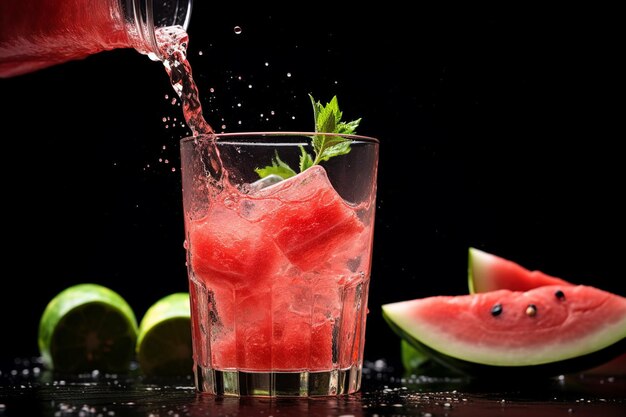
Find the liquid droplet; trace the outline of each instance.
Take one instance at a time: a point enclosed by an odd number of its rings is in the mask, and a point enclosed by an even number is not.
[[[238,35],[242,33],[242,28],[239,26],[235,26],[234,28],[234,32],[237,36]]]

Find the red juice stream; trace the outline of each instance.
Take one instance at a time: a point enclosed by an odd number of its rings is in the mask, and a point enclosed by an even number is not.
[[[214,131],[204,118],[202,112],[198,89],[193,79],[191,66],[186,55],[189,37],[183,28],[178,26],[161,28],[156,30],[156,35],[160,50],[163,57],[163,64],[170,78],[172,86],[180,98],[182,103],[183,114],[188,125],[194,136],[205,134],[212,134]]]
[[[204,118],[198,89],[193,78],[191,65],[187,59],[187,49],[189,37],[185,30],[180,25],[156,29],[156,39],[163,59],[163,63],[174,90],[180,98],[184,117],[193,135],[211,135],[215,132]],[[215,141],[209,140],[207,144],[210,156],[210,172],[214,179],[218,181],[222,178],[223,168]]]

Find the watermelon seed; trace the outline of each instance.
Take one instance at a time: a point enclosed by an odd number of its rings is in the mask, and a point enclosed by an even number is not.
[[[564,299],[565,301],[565,295],[561,290],[557,290],[555,293],[556,298],[563,301]]]
[[[502,305],[500,304],[496,304],[492,307],[491,312],[492,316],[496,317],[502,313]]]
[[[530,304],[527,306],[526,313],[529,317],[534,317],[537,313],[537,309],[535,305],[534,304]]]

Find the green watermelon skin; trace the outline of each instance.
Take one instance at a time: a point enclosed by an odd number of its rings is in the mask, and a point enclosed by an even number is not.
[[[443,354],[421,343],[384,316],[390,327],[420,353],[428,357],[432,362],[424,362],[420,368],[407,368],[407,370],[424,372],[436,375],[450,375],[444,369],[473,378],[504,378],[501,383],[516,382],[530,379],[551,377],[585,371],[597,367],[622,356],[626,354],[626,339],[593,353],[569,359],[539,365],[525,366],[501,366],[487,365],[463,360]],[[433,363],[441,365],[441,369],[434,367]],[[615,375],[615,369],[607,374]]]
[[[537,270],[531,271],[512,261],[480,250],[475,248],[470,248],[468,260],[468,282],[470,293],[481,293],[504,289],[515,291],[527,291],[538,287],[550,285],[557,285],[568,286],[573,284],[559,278],[551,276]]]
[[[591,286],[545,286],[525,292],[501,291],[453,297],[433,297],[383,305],[383,316],[393,330],[416,349],[441,364],[456,371],[475,377],[527,377],[550,376],[582,371],[606,362],[626,352],[626,299],[592,287]],[[536,305],[536,315],[529,317],[523,309],[529,304]],[[503,306],[501,314],[495,316],[491,314],[491,307],[498,303]],[[554,295],[561,290],[566,298],[560,299]]]

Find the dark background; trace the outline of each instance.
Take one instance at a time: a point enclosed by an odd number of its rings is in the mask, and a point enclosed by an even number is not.
[[[364,118],[358,133],[381,139],[375,245],[365,359],[397,358],[399,342],[381,319],[380,304],[431,295],[467,293],[467,248],[473,246],[568,280],[597,286],[626,296],[625,274],[624,131],[623,45],[616,11],[583,9],[537,10],[458,9],[438,10],[413,5],[411,11],[387,2],[376,9],[343,10],[334,4],[293,5],[294,10],[220,6],[197,0],[190,25],[190,56],[209,122],[218,130],[235,131],[313,129],[308,92],[324,102],[337,94],[347,119]],[[63,288],[82,282],[96,282],[116,290],[131,303],[139,320],[152,302],[172,292],[187,290],[177,141],[188,132],[180,125],[181,109],[170,101],[174,95],[161,65],[132,50],[116,50],[0,82],[3,109],[0,113],[3,261],[0,283],[0,352],[3,359],[37,354],[37,325],[46,303]]]

